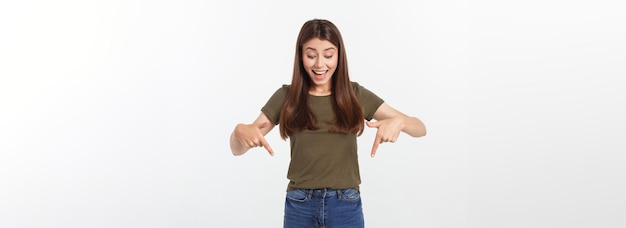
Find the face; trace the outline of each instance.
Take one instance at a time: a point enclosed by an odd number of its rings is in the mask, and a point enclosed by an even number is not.
[[[318,38],[314,38],[303,44],[302,57],[304,68],[314,84],[312,90],[328,92],[331,88],[331,79],[336,69],[338,61],[338,48],[330,42],[326,40],[322,40]]]

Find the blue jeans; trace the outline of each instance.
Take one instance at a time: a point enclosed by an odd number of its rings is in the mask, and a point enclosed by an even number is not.
[[[364,222],[361,199],[358,191],[354,189],[332,190],[334,189],[309,189],[305,190],[299,189],[287,191],[285,203],[284,228],[363,228]]]

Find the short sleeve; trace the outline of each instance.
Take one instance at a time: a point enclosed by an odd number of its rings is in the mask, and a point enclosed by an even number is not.
[[[262,108],[261,110],[268,118],[274,125],[278,125],[279,121],[279,118],[283,103],[289,89],[289,85],[283,85],[281,88],[277,89],[267,102]]]
[[[369,90],[365,88],[356,82],[352,82],[353,89],[358,100],[363,109],[364,117],[368,122],[373,118],[374,114],[377,110],[384,102],[384,100]]]

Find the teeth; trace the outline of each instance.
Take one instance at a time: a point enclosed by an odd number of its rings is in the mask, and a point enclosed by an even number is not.
[[[320,74],[320,75],[325,73],[327,71],[312,71],[316,74]]]

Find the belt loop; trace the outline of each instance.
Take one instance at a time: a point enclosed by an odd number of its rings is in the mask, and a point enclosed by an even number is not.
[[[342,194],[343,194],[342,190],[338,189],[337,191],[337,195],[338,199],[341,199],[342,198]]]

